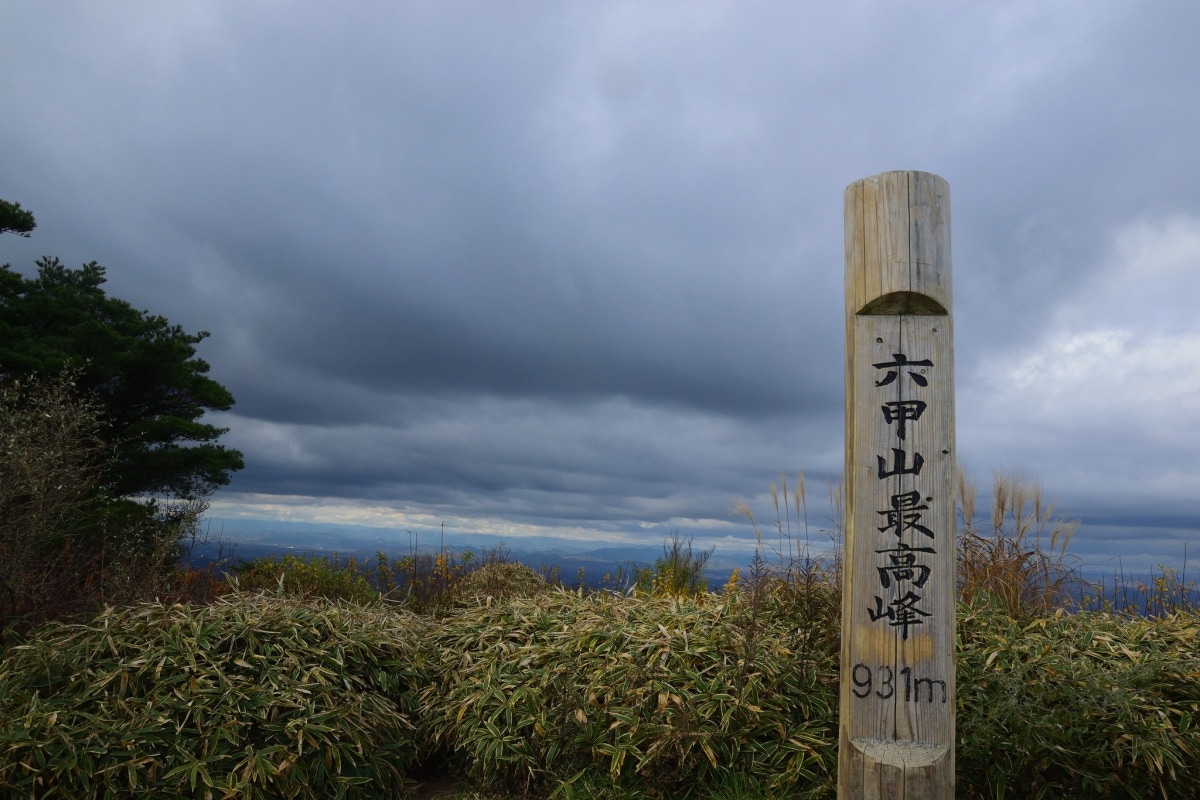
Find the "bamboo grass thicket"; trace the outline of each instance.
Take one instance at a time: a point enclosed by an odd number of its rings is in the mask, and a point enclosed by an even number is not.
[[[202,607],[153,603],[107,610],[86,624],[50,624],[0,659],[0,782],[9,797],[196,797],[274,798],[377,797],[380,792],[402,792],[410,768],[422,758],[422,740],[417,734],[417,691],[429,682],[419,644],[426,636],[425,620],[393,609],[275,595],[234,594]]]
[[[478,595],[439,617],[416,615],[386,604],[365,605],[292,595],[231,595],[207,607],[148,605],[109,610],[86,625],[49,624],[0,660],[0,781],[12,797],[203,796],[259,797],[378,796],[382,786],[402,797],[421,765],[473,776],[473,787],[492,797],[693,797],[699,800],[832,796],[836,719],[838,599],[826,584],[789,582],[766,570],[750,569],[731,592],[684,597],[539,588],[531,597]],[[982,800],[1005,797],[1160,798],[1184,800],[1200,796],[1200,617],[1194,612],[1146,619],[1090,611],[1017,619],[990,593],[959,606],[959,797]]]
[[[80,625],[47,624],[0,656],[0,783],[11,797],[230,797],[407,796],[419,770],[439,769],[472,778],[461,797],[598,798],[728,800],[833,796],[835,784],[839,616],[838,554],[812,546],[802,478],[776,486],[765,549],[720,592],[676,592],[668,580],[648,591],[565,591],[520,565],[429,561],[427,596],[372,583],[373,602],[352,602],[367,578],[407,579],[406,562],[370,565],[317,559],[306,565],[280,561],[257,571],[266,593],[233,592],[207,605],[146,604],[110,609]],[[1200,798],[1200,617],[1195,606],[1160,607],[1156,617],[1052,607],[1059,591],[1073,578],[1053,512],[1030,481],[1004,479],[993,487],[991,514],[980,520],[966,501],[964,532],[989,545],[964,548],[959,567],[971,590],[958,602],[957,796],[970,800],[1017,798]]]
[[[835,656],[830,642],[819,649],[798,617],[779,613],[779,594],[762,595],[763,610],[753,621],[744,595],[680,597],[600,592],[589,595],[560,591],[459,613],[449,618],[434,639],[445,683],[426,689],[425,704],[432,712],[431,731],[437,744],[456,754],[481,783],[499,784],[514,792],[543,791],[584,774],[603,776],[612,790],[661,792],[661,796],[680,796],[695,785],[719,784],[736,774],[753,779],[760,790],[802,796],[826,794],[832,764]]]
[[[1002,599],[992,594],[960,607],[958,661],[959,689],[959,785],[969,798],[1192,798],[1200,796],[1200,618],[1194,610],[1155,618],[1131,617],[1095,612],[1067,613],[1062,609],[1047,616],[1019,620],[1008,613]]]

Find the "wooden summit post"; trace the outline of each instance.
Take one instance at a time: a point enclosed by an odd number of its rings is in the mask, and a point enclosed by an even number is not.
[[[949,186],[941,177],[921,172],[896,170],[851,183],[845,193],[847,363],[846,374],[846,519],[842,630],[838,799],[951,800],[954,796],[955,679],[955,456]]]

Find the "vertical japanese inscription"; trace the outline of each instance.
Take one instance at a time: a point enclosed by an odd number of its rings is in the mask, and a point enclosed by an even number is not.
[[[896,741],[930,741],[933,722],[927,713],[906,714],[904,707],[941,707],[949,714],[952,694],[954,516],[953,511],[953,423],[952,360],[949,320],[937,314],[860,314],[854,320],[854,401],[848,412],[855,416],[848,466],[853,465],[849,502],[851,535],[846,556],[854,561],[847,608],[847,702],[872,709],[853,724],[861,737]]]
[[[883,375],[873,383],[884,394],[880,399],[879,410],[894,439],[890,457],[877,455],[877,478],[881,481],[900,476],[910,476],[915,487],[906,491],[888,492],[888,507],[875,512],[885,518],[885,524],[877,528],[878,532],[893,534],[896,541],[873,551],[885,559],[885,563],[877,566],[879,587],[867,612],[872,622],[884,622],[898,631],[902,639],[907,640],[913,627],[921,625],[931,614],[925,607],[925,590],[933,569],[921,560],[937,555],[936,540],[940,537],[924,522],[922,514],[929,509],[932,496],[923,496],[925,488],[920,479],[926,456],[913,447],[908,435],[910,424],[918,424],[928,407],[928,402],[908,395],[931,386],[928,373],[934,366],[932,359],[910,359],[906,353],[893,353],[892,360],[872,364]],[[924,546],[917,546],[912,538],[918,534],[928,538]],[[888,399],[892,388],[898,399]]]

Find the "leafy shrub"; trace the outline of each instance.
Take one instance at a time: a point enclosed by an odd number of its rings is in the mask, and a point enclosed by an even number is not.
[[[384,608],[243,593],[202,607],[150,605],[106,611],[87,625],[48,624],[29,643],[14,647],[0,664],[0,782],[12,797],[287,797],[291,798],[376,797],[400,792],[406,770],[422,756],[415,720],[417,691],[428,679],[417,645],[428,637],[423,619]]]
[[[498,600],[515,597],[529,597],[548,590],[549,586],[544,578],[531,568],[523,564],[515,562],[500,562],[485,565],[466,574],[456,586],[455,591],[460,603],[473,605],[482,599],[489,600]]]
[[[590,770],[608,774],[611,784],[628,791],[643,787],[675,796],[690,785],[719,783],[735,773],[755,776],[777,792],[828,793],[835,759],[836,646],[819,653],[807,648],[793,618],[765,600],[755,641],[750,643],[737,596],[706,595],[695,599],[574,593],[558,590],[501,604],[468,609],[445,619],[431,644],[440,655],[441,680],[422,695],[434,741],[458,755],[481,782],[526,790],[544,784],[568,785]]]
[[[457,586],[473,565],[475,555],[470,551],[464,551],[461,557],[446,549],[436,553],[414,553],[393,561],[389,570],[382,565],[384,561],[382,554],[379,572],[389,588],[388,597],[403,601],[406,607],[418,613],[439,614],[455,606],[457,595]]]
[[[203,605],[213,602],[216,598],[237,591],[216,562],[209,562],[206,566],[199,567],[184,563],[178,564],[175,569],[168,577],[166,586],[157,599],[169,603],[185,603],[195,605]]]
[[[501,544],[478,553],[467,548],[457,553],[445,547],[436,552],[412,552],[389,563],[384,553],[378,553],[374,579],[375,585],[385,599],[399,601],[409,610],[430,615],[440,615],[465,604],[473,604],[480,591],[486,589],[485,595],[512,594],[505,589],[505,583],[516,581],[511,588],[520,593],[542,586],[546,580],[535,581],[524,566],[510,563],[508,550]],[[485,571],[481,577],[472,578],[473,574],[481,570]]]
[[[90,591],[84,588],[97,565],[96,548],[91,545],[104,511],[100,491],[106,454],[98,433],[102,426],[97,405],[75,396],[74,373],[65,371],[54,378],[7,379],[0,381],[0,629],[23,620],[35,620],[70,611],[91,601]]]
[[[378,595],[354,560],[342,562],[335,557],[304,557],[293,555],[286,555],[280,558],[266,557],[238,563],[231,571],[236,587],[243,592],[277,591],[297,597],[347,601],[359,603],[369,603],[378,599]]]
[[[958,714],[957,780],[962,798],[1057,798],[1061,797],[1130,798],[1194,798],[1200,796],[1200,617],[1180,614],[1154,619],[1129,619],[1091,612],[1055,615],[1022,622],[1011,617],[1002,603],[960,606],[957,676]]]
[[[655,561],[654,566],[635,570],[634,585],[637,591],[665,596],[689,597],[707,593],[708,585],[704,577],[705,566],[715,550],[715,546],[699,551],[694,550],[692,535],[684,537],[674,529],[670,539],[663,543],[663,555]]]
[[[203,500],[136,500],[109,497],[113,453],[102,437],[107,427],[99,405],[76,391],[77,371],[67,369],[53,376],[0,377],[0,632],[25,630],[39,622],[94,612],[106,604],[122,604],[153,597],[165,588],[179,554],[179,539],[193,532],[207,506]]]

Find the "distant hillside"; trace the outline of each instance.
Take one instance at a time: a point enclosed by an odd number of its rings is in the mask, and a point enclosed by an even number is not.
[[[663,554],[662,542],[643,545],[621,545],[582,549],[579,542],[549,537],[523,538],[511,544],[497,536],[471,534],[447,535],[443,543],[436,537],[397,536],[395,532],[351,526],[332,526],[309,523],[272,523],[217,520],[210,526],[208,540],[195,543],[186,555],[187,562],[199,568],[212,564],[222,569],[235,562],[282,556],[288,554],[334,557],[341,559],[372,560],[382,550],[391,560],[415,553],[435,553],[443,546],[457,553],[469,551],[480,557],[494,548],[500,548],[509,558],[545,574],[554,570],[566,585],[576,585],[582,570],[583,584],[589,588],[602,588],[607,576],[614,578],[622,567],[627,575],[635,567],[652,566]],[[744,567],[750,558],[724,556],[716,551],[705,568],[705,576],[711,588],[721,588],[736,568]]]

